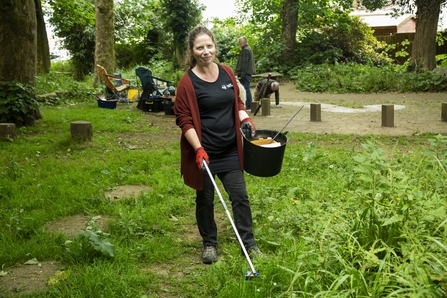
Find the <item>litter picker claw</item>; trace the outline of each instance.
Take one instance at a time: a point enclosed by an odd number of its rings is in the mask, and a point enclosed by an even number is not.
[[[259,274],[255,269],[246,249],[238,232],[230,213],[217,185],[205,160],[204,158],[202,161],[202,165],[206,170],[208,174],[219,197],[220,201],[224,208],[233,229],[239,242],[243,252],[249,264],[251,271],[246,270],[246,280],[247,280],[251,281],[254,276],[255,278]]]

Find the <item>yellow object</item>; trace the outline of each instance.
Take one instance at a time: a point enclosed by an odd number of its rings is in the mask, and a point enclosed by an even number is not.
[[[137,89],[129,89],[128,92],[128,99],[132,101],[137,101],[137,100],[139,97],[139,90]]]
[[[273,144],[277,143],[276,141],[271,139],[272,138],[260,138],[256,140],[253,140],[249,141],[253,144],[260,146],[269,144]]]

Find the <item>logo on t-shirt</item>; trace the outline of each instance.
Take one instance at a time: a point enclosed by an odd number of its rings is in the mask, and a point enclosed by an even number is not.
[[[232,83],[230,83],[226,85],[222,85],[222,89],[224,90],[229,89],[233,89],[233,87]]]

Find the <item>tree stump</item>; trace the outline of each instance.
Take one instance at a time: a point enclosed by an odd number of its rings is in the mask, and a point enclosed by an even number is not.
[[[394,127],[394,105],[382,105],[382,126],[385,127]]]
[[[441,121],[446,122],[447,122],[447,103],[442,103],[442,110],[441,117]]]
[[[70,125],[72,138],[75,138],[83,140],[91,140],[93,136],[92,126],[91,122],[83,121],[72,121]]]
[[[260,102],[258,101],[252,101],[251,106],[251,112],[254,113],[256,112],[260,104]]]
[[[319,122],[321,122],[321,104],[310,104],[310,121]]]
[[[261,104],[262,116],[270,116],[270,99],[268,98],[264,99],[261,99]]]
[[[16,133],[16,125],[13,123],[0,123],[0,137],[5,138],[14,138],[17,136]]]

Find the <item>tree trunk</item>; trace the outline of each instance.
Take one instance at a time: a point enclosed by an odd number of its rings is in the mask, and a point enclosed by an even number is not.
[[[98,64],[104,67],[108,73],[113,73],[115,69],[114,33],[114,23],[113,0],[95,0],[96,26],[95,65]],[[95,67],[94,86],[98,86],[100,83],[100,77]]]
[[[2,0],[0,7],[0,76],[6,81],[16,81],[33,86],[35,85],[36,65],[36,49],[37,45],[36,38],[36,14],[34,0]]]
[[[282,39],[285,44],[282,54],[283,61],[292,63],[295,57],[296,41],[296,35],[298,23],[298,10],[299,0],[285,0],[283,4],[282,11]]]
[[[417,0],[416,3],[417,8],[416,17],[416,30],[412,47],[412,51],[409,68],[410,71],[432,71],[436,66],[436,36],[441,4],[444,0]]]
[[[175,59],[176,67],[180,66],[183,67],[184,67],[184,46],[183,48],[179,46],[180,47],[176,47],[175,52]]]
[[[0,9],[0,79],[6,82],[18,82],[25,85],[35,87],[36,65],[37,41],[37,29],[36,9],[34,0],[3,0]],[[26,105],[30,108],[32,98],[17,97],[17,101],[20,101],[19,106],[22,105],[22,110],[18,111],[11,109],[16,114],[2,115],[17,125],[15,126],[30,125],[36,125],[36,120],[41,118],[39,110],[32,109],[27,112],[20,112],[25,110]],[[17,91],[10,91],[11,87],[6,86],[2,90],[2,95]]]
[[[37,74],[42,74],[49,73],[51,64],[50,61],[50,53],[47,34],[45,23],[42,10],[41,4],[41,0],[34,0],[36,12],[37,28],[37,61],[36,59]]]

